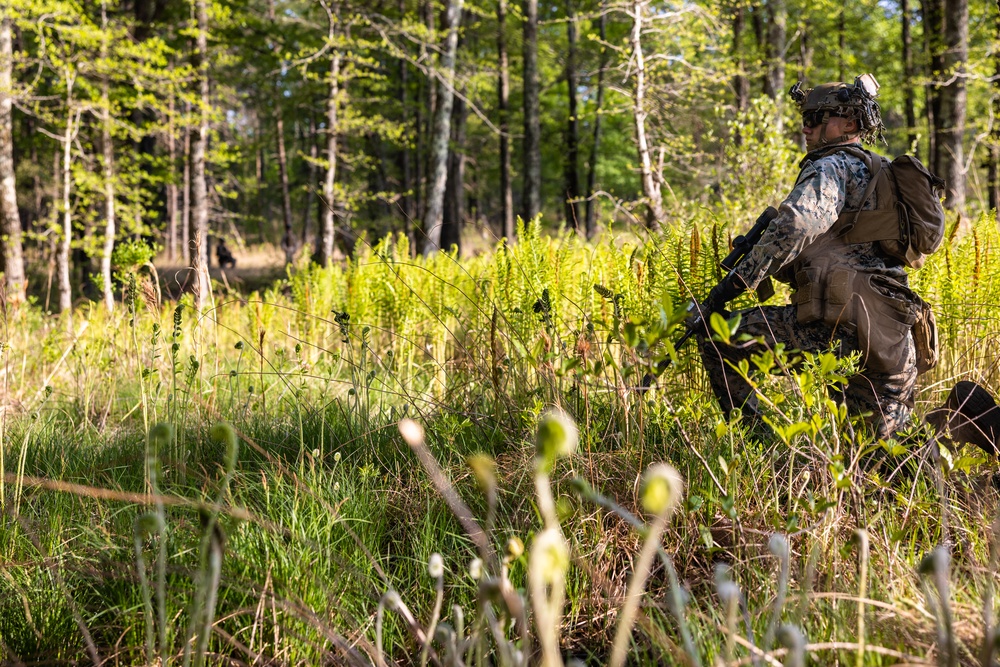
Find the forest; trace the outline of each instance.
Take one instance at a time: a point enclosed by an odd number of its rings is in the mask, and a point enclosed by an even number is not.
[[[847,81],[870,70],[882,85],[880,99],[889,130],[886,154],[913,152],[950,185],[946,205],[966,217],[996,206],[998,187],[996,109],[996,7],[955,3],[724,3],[539,3],[353,5],[348,2],[135,2],[6,2],[0,43],[4,265],[9,299],[24,300],[26,284],[51,308],[66,312],[78,298],[114,302],[113,253],[118,240],[143,240],[174,264],[210,264],[210,245],[220,238],[239,249],[267,242],[282,249],[289,265],[304,253],[322,265],[351,253],[361,235],[373,242],[388,233],[405,233],[414,252],[488,247],[501,238],[516,238],[515,220],[543,214],[547,226],[562,225],[590,238],[614,226],[671,229],[678,211],[696,203],[729,212],[763,208],[754,179],[788,168],[786,155],[762,155],[741,129],[769,116],[788,151],[798,139],[796,109],[785,94],[793,82]]]
[[[55,0],[0,0],[0,641],[0,665],[679,665],[996,665],[1000,660],[996,583],[1000,567],[1000,443],[975,449],[925,420],[960,380],[1000,393],[1000,6],[964,0],[754,0]],[[860,356],[774,347],[733,368],[759,391],[766,438],[719,408],[693,342],[681,346],[689,302],[702,300],[724,275],[720,261],[766,207],[778,205],[796,181],[806,144],[791,86],[853,81],[867,72],[876,78],[885,141],[867,147],[888,157],[913,154],[944,180],[945,242],[908,280],[936,314],[941,360],[919,377],[912,423],[883,439],[837,397],[862,369]],[[716,341],[742,343],[739,316],[710,323]]]

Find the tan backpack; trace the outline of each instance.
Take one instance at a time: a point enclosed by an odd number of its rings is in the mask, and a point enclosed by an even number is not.
[[[945,232],[945,216],[941,201],[944,191],[945,181],[932,173],[915,157],[908,155],[899,156],[892,161],[857,146],[841,145],[825,154],[839,151],[848,153],[864,161],[872,176],[862,200],[862,207],[875,195],[876,209],[843,212],[831,230],[836,237],[852,244],[878,241],[883,251],[912,269],[920,268],[928,256],[940,248]]]

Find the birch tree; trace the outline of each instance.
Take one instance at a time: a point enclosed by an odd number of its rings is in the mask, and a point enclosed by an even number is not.
[[[431,179],[429,185],[427,208],[424,223],[426,238],[423,253],[429,255],[441,250],[441,237],[443,218],[444,200],[448,168],[448,147],[451,129],[451,119],[454,94],[455,68],[459,26],[463,0],[448,0],[446,12],[446,36],[439,63],[439,75],[442,83],[439,88],[433,135],[431,139]]]
[[[25,273],[23,257],[21,220],[16,197],[15,169],[13,153],[13,78],[12,23],[7,16],[8,8],[0,5],[0,56],[0,243],[3,249],[3,268],[7,303],[15,306],[25,300]]]
[[[208,270],[208,259],[209,206],[206,175],[206,155],[209,137],[210,89],[209,82],[208,21],[207,0],[195,0],[196,25],[197,31],[195,51],[193,55],[198,87],[198,126],[191,149],[191,210],[192,236],[189,249],[196,286],[194,303],[196,310],[201,311],[205,306],[210,295],[210,286]]]
[[[663,217],[660,174],[654,170],[646,129],[646,121],[648,114],[645,97],[646,89],[646,67],[642,44],[643,27],[649,0],[633,0],[628,11],[633,22],[630,38],[631,53],[634,67],[633,114],[640,169],[642,188],[647,207],[646,224],[652,231],[659,231]]]

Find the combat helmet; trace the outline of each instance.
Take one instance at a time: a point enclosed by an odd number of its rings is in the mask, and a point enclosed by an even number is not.
[[[871,73],[856,77],[854,83],[835,82],[822,84],[810,89],[803,89],[800,80],[789,90],[789,95],[799,107],[804,118],[812,115],[816,124],[825,124],[830,117],[837,116],[857,120],[862,140],[870,144],[881,141],[885,144],[884,127],[877,99],[879,84]]]

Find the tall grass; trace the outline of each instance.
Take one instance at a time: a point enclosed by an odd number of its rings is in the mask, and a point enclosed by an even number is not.
[[[205,662],[503,664],[567,661],[716,664],[850,660],[853,664],[987,660],[992,613],[991,523],[998,507],[989,476],[996,464],[970,451],[947,456],[937,479],[929,462],[914,479],[892,481],[867,465],[872,453],[919,456],[920,429],[908,441],[877,443],[827,392],[855,363],[814,354],[791,381],[745,370],[761,387],[778,440],[762,443],[718,411],[691,349],[673,350],[684,304],[716,280],[715,260],[742,223],[695,211],[663,238],[613,237],[588,245],[569,235],[543,235],[538,220],[521,227],[519,242],[464,261],[447,254],[412,260],[404,238],[387,237],[335,267],[298,266],[270,290],[248,295],[216,293],[215,308],[196,314],[188,301],[159,305],[138,275],[127,307],[111,315],[98,306],[84,308],[70,333],[32,306],[4,314],[4,411],[0,418],[0,648],[7,661],[201,664]],[[936,307],[945,355],[940,367],[923,379],[918,416],[961,376],[996,385],[999,236],[992,220],[982,219],[914,275],[914,285]],[[555,408],[578,428],[578,446],[557,456],[537,432]],[[684,481],[684,494],[642,475],[666,460]],[[642,390],[642,378],[673,358],[653,389]],[[421,427],[420,438],[402,439],[400,421]],[[778,353],[760,360],[764,368],[784,361]],[[942,542],[951,552],[923,561]]]

